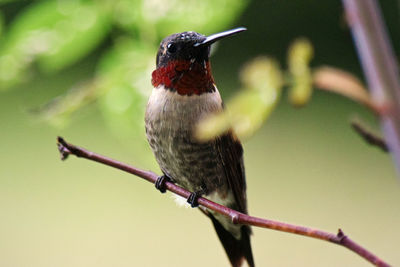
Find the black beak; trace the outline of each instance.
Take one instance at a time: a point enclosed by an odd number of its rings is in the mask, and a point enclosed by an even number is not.
[[[194,47],[204,46],[205,45],[210,45],[219,40],[226,37],[242,32],[247,30],[247,29],[243,27],[239,27],[234,29],[218,33],[207,36],[206,39],[198,43],[196,43],[195,42]]]

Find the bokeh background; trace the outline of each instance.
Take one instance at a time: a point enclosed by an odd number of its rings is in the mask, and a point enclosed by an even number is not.
[[[56,147],[56,136],[61,135],[71,142],[142,168],[160,172],[144,139],[143,112],[147,97],[151,90],[150,75],[155,63],[155,52],[161,39],[171,33],[193,30],[206,34],[245,25],[249,31],[217,44],[212,60],[214,75],[224,99],[228,100],[240,87],[238,73],[244,63],[259,54],[275,57],[284,67],[289,44],[299,36],[308,37],[316,52],[311,66],[331,65],[351,72],[363,79],[360,67],[340,1],[305,0],[301,1],[242,1],[238,0],[174,1],[147,0],[91,1],[22,1],[2,0],[0,6],[0,266],[228,266],[228,261],[208,219],[195,209],[177,208],[170,193],[161,196],[150,184],[135,177],[101,165],[72,157],[61,163]],[[296,109],[287,103],[285,93],[273,114],[253,136],[244,140],[249,210],[254,215],[309,226],[335,232],[340,227],[355,240],[395,266],[400,265],[400,184],[389,155],[364,143],[350,128],[349,121],[352,116],[359,116],[379,133],[378,123],[369,110],[346,98],[317,90],[307,107]],[[252,241],[254,255],[257,266],[370,266],[367,262],[348,250],[328,243],[279,232],[255,228]],[[399,3],[394,0],[379,1],[398,57],[400,52]]]

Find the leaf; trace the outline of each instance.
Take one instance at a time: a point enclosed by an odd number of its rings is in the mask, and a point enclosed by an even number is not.
[[[188,29],[194,29],[195,31],[202,32],[213,33],[227,27],[247,5],[248,1],[238,0],[204,0],[200,1],[194,0],[189,0],[167,1],[172,4],[166,4],[167,7],[159,4],[159,1],[154,0],[145,2],[144,16],[150,19],[157,17],[156,26],[160,34],[165,35],[175,32],[180,32],[183,26]],[[168,3],[166,1],[162,3]]]
[[[359,79],[352,74],[343,70],[332,67],[324,66],[320,67],[314,71],[313,78],[315,86],[322,89],[340,94],[366,105],[371,105],[372,101],[367,90]]]
[[[306,39],[302,38],[297,40],[290,46],[288,54],[288,61],[289,71],[291,75],[292,83],[289,93],[289,99],[292,104],[296,106],[303,106],[310,100],[312,92],[312,78],[311,71],[309,65],[313,55],[313,49],[311,43]]]
[[[252,90],[260,91],[260,92],[264,91],[269,92],[274,91],[282,86],[283,81],[281,71],[277,62],[276,61],[264,56],[259,56],[250,61],[244,65],[240,73],[240,78],[244,88]]]
[[[210,116],[199,122],[196,128],[195,135],[198,140],[203,141],[210,140],[232,129],[238,136],[242,138],[251,136],[256,130],[260,128],[262,124],[268,117],[274,109],[280,97],[282,84],[282,75],[278,64],[273,60],[263,57],[258,57],[245,65],[241,73],[241,78],[244,88],[234,97],[228,102],[224,111]]]
[[[140,29],[148,34],[154,31],[154,26],[150,24],[143,20],[142,14],[141,10],[143,9],[144,0],[118,0],[120,1],[109,2],[113,4],[109,7],[112,9],[112,20],[113,24],[121,28],[130,32],[136,32]]]
[[[50,28],[51,39],[49,49],[41,54],[38,60],[43,71],[50,72],[61,69],[76,62],[96,47],[104,38],[110,30],[110,19],[109,14],[102,9],[100,5],[95,4],[95,2],[82,1],[74,6],[69,6],[68,2],[63,6],[57,7],[63,18],[56,22],[54,26]]]
[[[119,135],[130,137],[137,136],[144,137],[143,133],[136,129],[143,129],[144,125],[144,111],[147,100],[152,88],[150,81],[151,79],[151,73],[154,67],[154,63],[155,47],[150,44],[143,44],[129,39],[125,39],[119,41],[112,50],[103,57],[99,65],[96,76],[100,90],[105,92],[100,98],[98,103],[102,106],[101,110],[112,130]]]
[[[17,83],[25,77],[25,72],[31,63],[38,59],[40,68],[45,71],[55,71],[74,63],[88,53],[93,47],[97,45],[106,34],[109,27],[107,14],[92,2],[84,1],[43,1],[32,4],[18,15],[6,33],[1,40],[0,47],[0,87],[5,88]]]

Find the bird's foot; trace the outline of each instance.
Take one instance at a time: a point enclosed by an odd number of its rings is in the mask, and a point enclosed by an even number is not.
[[[187,202],[192,206],[190,207],[194,208],[199,206],[198,199],[201,197],[202,191],[198,191],[196,192],[192,192],[189,196],[187,200]]]
[[[171,179],[168,176],[164,175],[160,176],[159,176],[156,181],[155,184],[156,189],[160,191],[161,193],[165,193],[166,191],[166,184],[165,184],[168,180],[170,183]]]

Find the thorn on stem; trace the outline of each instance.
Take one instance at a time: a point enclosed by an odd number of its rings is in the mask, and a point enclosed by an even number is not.
[[[342,240],[342,239],[346,237],[343,231],[341,231],[343,230],[339,228],[338,230],[337,237]]]
[[[60,153],[61,159],[62,160],[66,160],[68,158],[69,154],[71,154],[70,150],[66,147],[68,145],[62,137],[57,137],[57,146]]]
[[[374,133],[373,133],[359,122],[358,120],[354,120],[350,123],[355,132],[359,134],[365,141],[371,145],[377,146],[378,147],[384,151],[387,152],[389,151],[388,145],[386,143],[384,139],[378,136]]]

